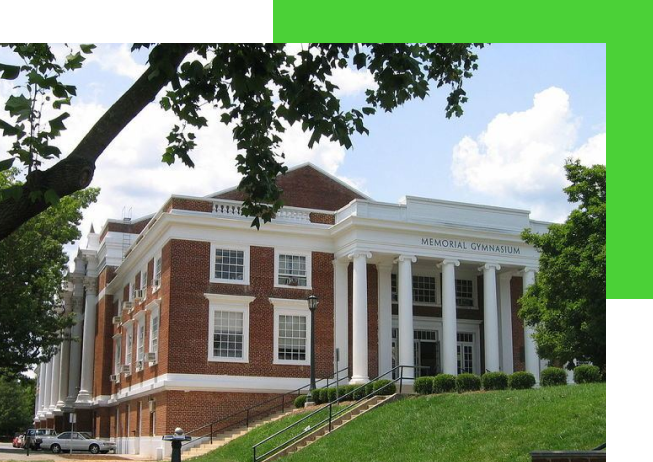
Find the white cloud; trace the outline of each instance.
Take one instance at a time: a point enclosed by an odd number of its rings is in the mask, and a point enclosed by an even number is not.
[[[131,78],[136,79],[142,75],[146,68],[145,64],[140,64],[135,60],[128,44],[101,44],[87,58],[87,63],[97,62],[104,71],[109,71],[118,75]]]
[[[605,163],[605,133],[594,136],[577,149],[577,134],[580,121],[573,116],[569,101],[569,96],[563,89],[551,87],[535,95],[532,107],[525,111],[508,114],[498,114],[478,137],[465,136],[453,149],[452,171],[456,184],[467,188],[473,192],[494,198],[501,198],[531,209],[534,216],[546,219],[556,219],[564,215],[557,203],[564,198],[561,190],[566,184],[564,169],[565,160],[569,158],[580,158],[583,163]]]
[[[363,92],[368,89],[376,89],[377,85],[373,78],[373,76],[368,70],[355,70],[349,67],[345,68],[337,68],[332,71],[332,75],[331,82],[340,88],[335,93],[338,97],[347,96],[352,96]]]

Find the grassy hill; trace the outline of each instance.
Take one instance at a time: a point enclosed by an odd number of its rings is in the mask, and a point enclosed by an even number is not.
[[[590,449],[606,441],[606,384],[590,384],[529,390],[437,395],[406,399],[389,404],[360,417],[305,449],[280,460],[287,462],[340,462],[363,461],[393,462],[438,461],[454,462],[507,461],[529,461],[529,452],[533,450],[578,449]],[[300,417],[294,416],[263,426],[215,451],[193,460],[197,462],[251,462],[251,445]]]

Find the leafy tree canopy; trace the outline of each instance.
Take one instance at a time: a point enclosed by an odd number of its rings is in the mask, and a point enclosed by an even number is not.
[[[569,201],[579,205],[571,213],[565,223],[551,225],[547,234],[537,235],[528,230],[524,231],[522,237],[541,251],[540,268],[536,282],[521,299],[522,307],[520,314],[528,324],[535,326],[535,337],[539,356],[565,364],[577,360],[588,360],[603,368],[606,362],[606,169],[603,164],[585,168],[578,161],[566,163],[566,175],[572,186],[565,188]]]
[[[0,353],[0,377],[12,376],[28,369],[34,364],[48,360],[55,352],[62,339],[62,330],[73,322],[70,317],[57,314],[56,309],[59,303],[58,296],[61,290],[67,270],[68,257],[64,251],[64,245],[81,238],[78,228],[82,218],[82,211],[96,200],[99,190],[94,187],[72,194],[62,199],[55,205],[28,221],[0,243],[0,337],[3,343]],[[0,173],[0,187],[7,188],[21,184],[14,179],[18,169],[13,168]]]
[[[21,375],[20,377],[10,379],[0,378],[0,435],[4,436],[13,437],[14,433],[23,431],[32,426],[32,422],[34,410],[34,405],[35,385],[34,380]]]
[[[284,44],[135,44],[131,50],[149,49],[149,68],[102,116],[72,152],[62,153],[55,141],[64,129],[69,114],[65,109],[76,95],[76,87],[65,83],[69,74],[82,67],[87,55],[93,52],[94,45],[73,46],[64,62],[58,62],[47,44],[6,44],[23,64],[0,64],[0,78],[16,80],[18,91],[4,103],[11,120],[0,120],[0,130],[13,140],[9,158],[0,162],[0,170],[8,168],[15,162],[21,163],[27,173],[26,182],[0,191],[0,239],[4,238],[29,218],[41,212],[61,198],[88,186],[93,176],[96,160],[125,126],[165,88],[160,104],[163,109],[174,113],[180,122],[171,128],[162,160],[170,164],[178,160],[192,167],[191,151],[195,146],[196,132],[211,123],[201,112],[201,106],[209,105],[221,110],[220,121],[232,127],[234,140],[240,152],[235,160],[242,179],[238,187],[245,195],[243,212],[253,218],[253,226],[269,221],[282,205],[282,195],[274,179],[286,171],[280,146],[280,136],[288,126],[297,123],[310,135],[309,148],[325,137],[350,149],[353,133],[368,134],[363,118],[380,110],[389,111],[414,98],[425,98],[434,87],[449,87],[445,112],[447,117],[463,115],[462,105],[468,100],[462,84],[477,67],[475,50],[484,44],[310,44],[296,54],[289,53]],[[366,91],[366,103],[361,107],[344,110],[335,92],[338,88],[332,81],[332,70],[350,65],[372,72],[376,86]],[[41,171],[43,160],[57,161],[50,168]]]

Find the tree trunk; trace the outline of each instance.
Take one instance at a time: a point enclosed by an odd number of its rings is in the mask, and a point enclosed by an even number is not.
[[[111,142],[156,96],[171,80],[173,76],[166,69],[176,70],[186,56],[192,49],[192,45],[174,44],[165,44],[155,47],[150,54],[150,65],[140,78],[116,101],[96,123],[72,152],[66,157],[45,171],[34,171],[28,175],[18,200],[11,198],[0,201],[0,241],[6,237],[28,220],[51,206],[42,197],[34,202],[29,196],[32,191],[44,192],[51,189],[61,198],[88,187],[93,177],[96,160]],[[156,62],[152,62],[152,56],[157,56]]]

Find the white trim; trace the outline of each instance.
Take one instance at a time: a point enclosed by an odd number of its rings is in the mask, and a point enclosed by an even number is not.
[[[250,246],[226,245],[214,242],[211,242],[210,249],[211,254],[210,257],[210,265],[209,282],[214,283],[230,284],[249,285],[250,283]],[[243,280],[221,279],[215,277],[215,264],[216,250],[220,249],[223,250],[239,251],[243,251]]]
[[[288,288],[306,290],[312,290],[312,252],[300,251],[283,248],[275,248],[274,261],[274,288]],[[279,284],[278,282],[279,274],[279,255],[284,255],[305,257],[306,261],[306,286],[295,286]]]
[[[160,342],[161,322],[160,312],[159,305],[155,303],[155,307],[151,308],[150,317],[149,327],[148,346],[148,352],[152,353],[157,353],[157,361],[149,363],[150,367],[155,366],[158,362],[158,347]],[[157,337],[157,346],[156,350],[152,350],[152,342],[153,322],[155,318],[158,318]]]
[[[205,297],[209,300],[207,352],[207,361],[212,362],[224,362],[249,363],[249,344],[250,340],[249,331],[249,304],[256,298],[251,296],[241,296],[204,293]],[[243,317],[243,358],[234,358],[214,356],[213,351],[214,319],[214,315],[215,311],[225,311],[242,313]]]
[[[273,304],[274,315],[273,330],[273,364],[278,365],[302,365],[300,366],[310,365],[311,317],[307,302],[304,300],[271,298],[270,300]],[[300,316],[306,316],[306,337],[305,342],[306,356],[305,360],[282,360],[278,358],[279,320],[279,315]]]

